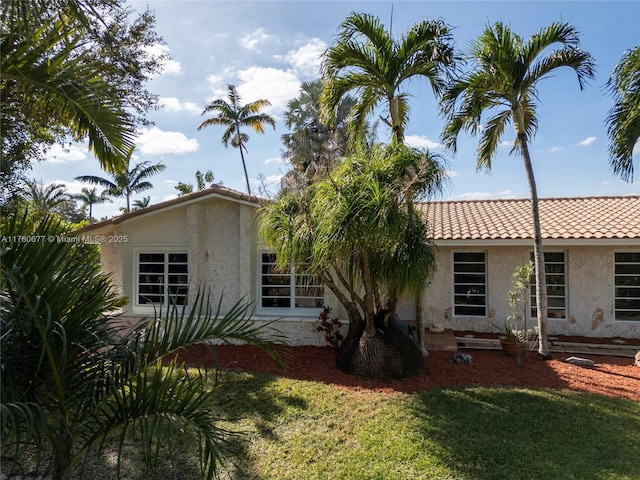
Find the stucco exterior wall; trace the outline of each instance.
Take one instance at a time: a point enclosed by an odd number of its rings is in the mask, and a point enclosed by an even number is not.
[[[455,330],[483,332],[498,331],[491,323],[501,326],[505,323],[508,312],[507,292],[512,289],[511,277],[515,267],[524,263],[529,259],[532,248],[525,246],[508,246],[464,247],[440,246],[437,253],[437,271],[423,298],[425,325],[438,324]],[[640,325],[633,322],[614,321],[614,256],[616,252],[637,251],[639,247],[606,245],[547,245],[544,252],[565,252],[566,273],[567,319],[548,319],[549,335],[610,336],[620,336],[640,339]],[[486,252],[487,270],[487,317],[473,317],[457,316],[453,314],[453,252]]]
[[[124,307],[122,319],[134,323],[141,315],[152,313],[153,309],[135,306],[136,256],[138,252],[148,250],[179,250],[188,252],[190,289],[189,296],[191,304],[199,287],[208,288],[214,308],[220,299],[223,312],[227,311],[239,300],[251,302],[256,306],[255,322],[260,323],[278,319],[277,326],[290,337],[293,344],[325,345],[323,336],[315,331],[317,316],[315,312],[307,316],[273,316],[258,307],[259,251],[255,205],[223,198],[207,198],[102,227],[94,234],[127,238],[126,242],[102,242],[101,247],[102,270],[112,274],[113,282],[118,291],[130,298],[130,303]],[[502,326],[508,314],[507,292],[512,288],[512,273],[515,267],[526,262],[532,249],[528,244],[488,244],[480,241],[463,246],[439,245],[436,253],[437,263],[435,274],[421,300],[425,327],[436,324],[458,331],[466,330],[479,332],[498,331],[492,324]],[[573,243],[544,245],[547,252],[565,251],[567,292],[567,319],[549,319],[550,335],[617,336],[640,338],[640,323],[614,321],[614,253],[640,250],[640,244],[613,245],[593,241],[587,244]],[[482,317],[453,316],[453,252],[485,252],[487,263],[487,315]],[[332,315],[346,322],[346,312],[331,292],[325,288],[325,305],[332,308]],[[400,320],[415,321],[416,307],[414,299],[406,299],[398,306]]]

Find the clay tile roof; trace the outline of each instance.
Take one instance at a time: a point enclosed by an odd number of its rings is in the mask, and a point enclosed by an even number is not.
[[[495,200],[430,202],[419,204],[427,224],[433,240],[500,240],[533,239],[533,229],[531,217],[530,201],[526,199],[499,199]],[[539,200],[539,207],[543,239],[640,239],[640,195],[620,197],[546,198]]]

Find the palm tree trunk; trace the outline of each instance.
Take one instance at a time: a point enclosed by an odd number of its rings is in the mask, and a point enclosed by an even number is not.
[[[543,247],[539,215],[537,190],[532,165],[525,133],[518,135],[531,195],[531,201],[532,217],[534,229],[534,257],[536,284],[536,305],[539,336],[539,344],[538,353],[547,360],[550,356],[548,345],[547,296],[546,278]]]
[[[243,152],[244,144],[240,141],[238,145],[240,152],[242,164],[244,172],[247,190],[248,194],[251,195],[251,191],[246,164]]]
[[[71,466],[72,468],[71,455],[72,441],[70,433],[63,433],[54,439],[55,444],[54,447],[54,468],[52,476],[53,480],[69,480],[71,477]]]

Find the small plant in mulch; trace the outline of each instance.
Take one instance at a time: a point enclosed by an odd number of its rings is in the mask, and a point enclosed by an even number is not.
[[[316,331],[324,334],[325,339],[333,348],[339,348],[344,338],[340,331],[342,323],[338,318],[330,318],[331,307],[324,307],[318,318],[317,323]]]

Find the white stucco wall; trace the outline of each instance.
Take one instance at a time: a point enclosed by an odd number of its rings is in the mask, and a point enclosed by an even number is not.
[[[511,276],[515,267],[526,262],[533,248],[526,246],[494,246],[484,246],[485,248],[440,246],[437,255],[437,271],[423,299],[425,325],[436,323],[455,330],[465,330],[481,332],[496,331],[491,322],[502,327],[508,313],[507,292],[512,289]],[[567,319],[549,319],[549,334],[554,335],[605,336],[620,336],[640,339],[640,323],[614,321],[614,256],[615,252],[638,251],[640,246],[590,245],[556,245],[545,245],[545,252],[565,251],[567,294]],[[453,316],[453,252],[475,252],[486,251],[488,282],[487,317]]]
[[[258,307],[259,250],[254,205],[222,198],[209,198],[132,218],[120,224],[103,226],[96,233],[106,236],[127,237],[127,242],[105,242],[101,244],[101,259],[103,271],[111,273],[113,282],[118,291],[130,298],[130,303],[123,310],[124,316],[134,322],[140,314],[153,312],[151,308],[135,307],[136,253],[146,250],[179,250],[188,252],[191,302],[199,286],[208,288],[214,308],[222,296],[222,310],[226,311],[241,299],[252,303],[256,308],[255,322],[266,322],[278,318],[278,327],[291,337],[293,344],[325,345],[322,335],[315,331],[317,315],[301,316],[270,315]],[[479,244],[475,246],[438,245],[436,273],[422,298],[424,325],[438,324],[454,330],[497,331],[490,323],[502,325],[508,313],[507,292],[512,288],[511,277],[514,267],[527,262],[532,248],[528,245]],[[614,321],[614,252],[640,251],[640,244],[629,243],[625,246],[592,244],[559,244],[545,245],[545,251],[564,251],[566,255],[567,281],[567,319],[549,319],[550,335],[617,336],[640,338],[640,323]],[[472,252],[485,251],[487,260],[488,315],[484,317],[462,317],[453,315],[453,252]],[[324,304],[332,308],[332,315],[346,322],[346,312],[327,288]],[[412,298],[399,304],[398,314],[402,320],[414,320],[416,308]]]

